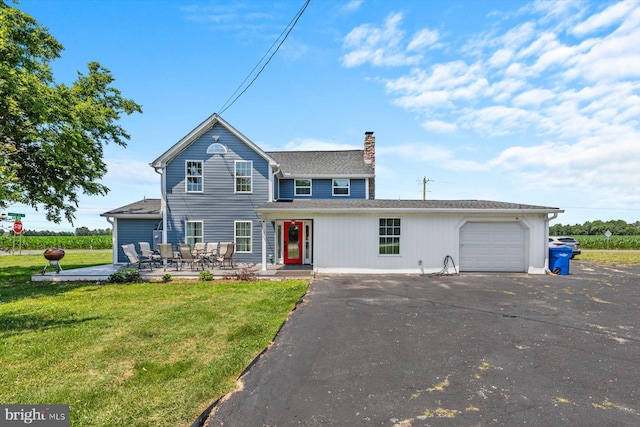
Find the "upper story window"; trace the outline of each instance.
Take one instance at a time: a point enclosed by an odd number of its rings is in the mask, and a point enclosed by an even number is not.
[[[379,255],[400,255],[400,218],[379,218]]]
[[[332,194],[335,196],[348,196],[350,193],[350,179],[333,179],[332,184]]]
[[[203,192],[203,161],[186,161],[186,192]]]
[[[235,161],[235,193],[252,193],[252,161]]]
[[[295,182],[295,195],[298,196],[311,196],[311,189],[312,181],[308,179],[296,179]]]

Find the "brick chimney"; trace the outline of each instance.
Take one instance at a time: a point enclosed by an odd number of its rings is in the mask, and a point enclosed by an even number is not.
[[[375,175],[375,138],[372,131],[365,132],[364,147],[364,162],[371,165]],[[374,201],[375,197],[375,176],[368,179],[369,183],[369,199]]]

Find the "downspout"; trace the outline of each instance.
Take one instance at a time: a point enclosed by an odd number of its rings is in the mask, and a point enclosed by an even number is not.
[[[161,211],[163,227],[162,228],[162,243],[167,243],[167,234],[166,213],[166,190],[165,192],[166,185],[165,178],[165,174],[158,170],[158,168],[154,167],[154,171],[161,176]]]
[[[270,201],[278,201],[279,195],[279,188],[278,191],[278,197],[275,197],[275,176],[279,173],[281,172],[281,168],[278,165],[278,169],[276,170],[272,173],[271,182],[271,193]]]
[[[112,217],[105,217],[106,221],[112,225],[112,260],[113,264],[117,264],[117,233],[116,226],[115,222]]]
[[[546,225],[545,230],[545,241],[548,247],[549,233],[549,222],[554,219],[558,217],[559,214],[556,212],[550,217],[546,216],[545,221]],[[554,274],[549,268],[549,251],[547,250],[545,258],[544,269],[545,274]]]
[[[262,257],[261,261],[262,265],[261,267],[262,271],[267,271],[267,237],[266,220],[263,215],[261,222]],[[279,196],[279,187],[277,193],[278,193],[278,197],[276,197],[276,193],[275,178],[277,174],[281,172],[281,168],[277,164],[277,170],[274,170],[271,175],[270,184],[270,201],[278,201]],[[277,250],[276,246],[277,244],[277,239],[274,239],[274,250]],[[273,255],[275,258],[275,253]]]

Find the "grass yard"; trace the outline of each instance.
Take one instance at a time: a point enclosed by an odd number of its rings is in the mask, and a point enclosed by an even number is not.
[[[107,284],[29,283],[29,276],[45,264],[44,257],[39,256],[0,256],[0,403],[31,403],[70,404],[71,426],[188,426],[212,402],[232,389],[238,376],[253,358],[269,345],[281,324],[307,289],[307,281],[197,282],[144,283],[121,285]],[[69,254],[64,257],[63,268],[109,263],[110,254]]]
[[[640,264],[640,250],[582,250],[581,254],[576,256],[575,260],[593,261],[598,263],[622,265],[623,264]]]

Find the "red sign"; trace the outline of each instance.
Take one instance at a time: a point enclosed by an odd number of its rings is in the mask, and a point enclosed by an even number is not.
[[[13,226],[13,230],[15,234],[20,234],[23,230],[23,226],[21,221],[18,220],[14,222]]]

